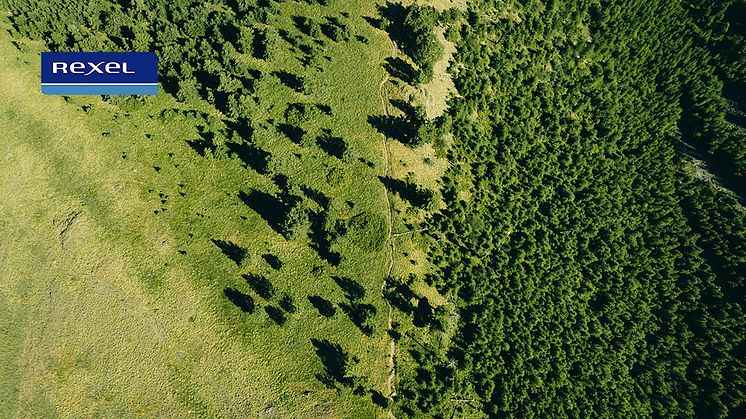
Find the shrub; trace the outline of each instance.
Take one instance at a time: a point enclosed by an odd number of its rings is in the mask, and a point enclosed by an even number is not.
[[[348,237],[355,245],[364,250],[373,251],[377,251],[382,248],[385,240],[387,225],[386,220],[382,215],[369,212],[365,212],[352,217],[346,224],[346,232],[345,237]]]

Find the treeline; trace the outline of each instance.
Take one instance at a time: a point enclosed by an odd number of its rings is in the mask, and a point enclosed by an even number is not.
[[[316,66],[323,55],[322,47],[311,39],[302,39],[280,31],[269,23],[272,16],[280,13],[274,1],[246,0],[216,4],[190,0],[137,2],[126,7],[118,2],[101,1],[89,4],[85,2],[54,0],[30,8],[25,1],[9,0],[13,28],[22,36],[44,41],[50,50],[70,51],[155,51],[159,58],[159,79],[165,90],[185,102],[203,99],[209,102],[230,119],[245,119],[261,106],[261,99],[256,92],[257,82],[265,77],[275,76],[295,90],[303,92],[305,88],[303,79],[289,73],[266,74],[247,65],[247,57],[273,62],[281,51],[289,49],[300,57],[305,66]],[[350,40],[349,28],[337,18],[331,16],[320,26],[332,42]]]
[[[415,64],[414,75],[410,80],[416,83],[427,83],[431,81],[434,75],[434,64],[443,56],[444,50],[443,46],[436,38],[434,30],[441,16],[432,6],[417,3],[405,6],[401,3],[389,2],[380,7],[382,18],[379,27],[387,31],[392,39]],[[442,17],[448,18],[452,15],[450,11]]]
[[[688,24],[691,29],[692,47],[699,61],[690,61],[685,76],[685,87],[682,99],[684,111],[689,118],[682,121],[684,139],[705,153],[724,169],[725,176],[732,176],[735,182],[746,184],[746,119],[744,115],[746,108],[746,25],[742,22],[746,11],[746,2],[742,0],[689,0],[682,3],[692,20]]]
[[[400,372],[398,415],[447,417],[477,411],[492,417],[740,417],[746,414],[743,293],[746,252],[744,248],[744,211],[734,199],[687,173],[688,159],[677,154],[678,141],[698,142],[713,155],[738,167],[738,143],[716,131],[723,120],[721,75],[728,72],[724,59],[710,51],[706,25],[722,29],[729,9],[705,15],[706,26],[694,24],[690,2],[652,1],[505,2],[473,0],[459,30],[454,77],[459,94],[450,104],[454,144],[448,153],[452,164],[442,183],[447,208],[429,223],[431,258],[437,269],[425,279],[443,292],[459,296],[459,330],[447,352],[403,338],[401,343],[413,356],[416,366]]]

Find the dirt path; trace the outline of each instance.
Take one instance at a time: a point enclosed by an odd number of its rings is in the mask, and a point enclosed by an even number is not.
[[[388,227],[387,240],[387,273],[382,285],[381,292],[383,293],[391,276],[393,268],[395,247],[393,229],[393,210],[388,190],[384,187],[384,194],[387,210]],[[386,397],[393,398],[396,394],[395,386],[396,372],[395,358],[396,350],[395,342],[392,337],[389,344],[389,350],[387,356],[387,366],[389,370],[389,374],[386,384]],[[379,86],[379,94],[381,102],[385,115],[389,116],[389,106],[388,99],[385,92],[385,85],[389,80],[389,76],[386,72]],[[382,134],[382,143],[384,155],[384,161],[383,176],[389,176],[391,172],[390,153],[386,136]],[[388,307],[387,324],[387,330],[392,332],[394,311],[390,303],[384,299]],[[393,41],[390,41],[392,46],[392,57],[397,56],[397,49]],[[387,414],[390,419],[394,417],[393,413],[389,410]]]

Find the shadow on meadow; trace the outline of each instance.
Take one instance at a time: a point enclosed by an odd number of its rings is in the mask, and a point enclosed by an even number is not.
[[[212,243],[216,245],[220,249],[223,254],[239,266],[240,266],[247,253],[246,249],[232,242],[214,239],[211,239]]]
[[[253,300],[249,295],[245,294],[238,290],[229,287],[224,289],[224,295],[237,307],[244,313],[253,313],[255,309],[255,304]]]
[[[340,308],[363,334],[367,336],[371,336],[374,330],[372,324],[373,317],[377,314],[377,308],[371,304],[362,301],[365,296],[365,288],[358,282],[346,277],[333,276],[332,278],[345,294],[347,301],[338,304]]]
[[[346,387],[353,387],[355,379],[347,375],[347,369],[351,361],[358,362],[356,358],[351,358],[349,354],[337,343],[333,343],[326,339],[321,339],[312,338],[311,341],[316,351],[316,353],[324,368],[324,372],[320,374],[316,374],[316,378],[325,385],[330,388],[335,388],[338,383]]]
[[[271,281],[265,277],[260,275],[254,274],[243,274],[242,276],[255,293],[265,300],[269,300],[274,297],[276,291]]]
[[[316,295],[308,296],[309,301],[319,313],[321,315],[327,318],[333,317],[336,313],[336,308],[332,302],[320,296]]]

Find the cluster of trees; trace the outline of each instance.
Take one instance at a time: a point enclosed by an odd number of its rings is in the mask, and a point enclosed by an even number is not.
[[[414,183],[410,176],[404,180],[397,179],[390,177],[382,177],[379,178],[388,190],[396,194],[415,208],[421,208],[429,212],[431,212],[436,209],[438,201],[436,198],[437,196],[433,190]]]
[[[408,6],[402,22],[403,45],[406,49],[406,51],[418,67],[419,70],[418,83],[428,83],[433,77],[433,69],[434,65],[442,56],[444,52],[443,47],[439,41],[435,38],[434,29],[437,19],[437,13],[433,7],[429,6],[415,5]]]
[[[391,37],[408,57],[416,64],[416,76],[411,79],[416,83],[429,83],[433,77],[434,64],[443,56],[444,48],[435,36],[434,29],[440,17],[438,13],[431,5],[413,4],[405,6],[400,3],[388,3],[380,9],[383,19],[381,27],[389,32]]]
[[[738,161],[737,142],[722,132],[723,74],[735,74],[730,67],[736,58],[722,60],[709,45],[711,36],[703,27],[724,31],[737,51],[744,45],[726,28],[730,2],[650,1],[511,2],[474,0],[458,33],[451,34],[458,42],[454,78],[460,95],[450,102],[454,143],[449,153],[452,164],[443,181],[447,209],[430,221],[431,258],[437,269],[426,279],[442,292],[457,296],[460,314],[458,330],[447,352],[403,339],[401,343],[413,355],[416,367],[400,370],[398,409],[401,416],[451,416],[474,408],[492,417],[631,416],[678,417],[740,417],[746,413],[743,294],[745,264],[744,209],[732,198],[687,173],[687,159],[676,153],[679,141],[698,142],[720,161]],[[739,175],[736,162],[728,169]]]
[[[708,65],[695,64],[687,73],[688,94],[684,97],[686,109],[692,118],[684,126],[691,129],[691,142],[725,169],[726,176],[732,176],[737,183],[746,184],[746,120],[742,117],[746,104],[746,26],[743,22],[746,4],[743,0],[694,0],[682,2],[693,22],[692,27],[693,47],[697,49],[700,62]]]
[[[279,31],[268,23],[271,17],[279,12],[274,2],[251,0],[232,2],[219,6],[192,0],[135,2],[126,8],[118,2],[101,1],[94,4],[78,1],[53,0],[32,8],[24,1],[10,0],[9,5],[14,29],[22,36],[44,40],[51,50],[94,51],[104,50],[155,51],[159,57],[160,81],[166,91],[187,102],[205,99],[231,119],[249,116],[261,104],[255,89],[257,81],[268,75],[248,66],[246,56],[271,62],[286,45]],[[331,17],[326,24],[330,33],[345,35],[347,26]]]
[[[279,12],[275,1],[250,0],[212,4],[192,0],[136,2],[125,8],[121,3],[104,1],[89,5],[85,2],[54,0],[32,8],[25,1],[9,1],[13,29],[22,36],[43,40],[51,50],[143,50],[156,52],[159,58],[160,80],[166,91],[187,104],[206,100],[224,115],[225,119],[208,114],[182,115],[184,111],[166,110],[162,118],[167,119],[176,116],[193,117],[200,132],[200,138],[188,141],[195,151],[204,157],[232,157],[260,173],[269,175],[270,155],[252,142],[252,116],[262,108],[261,98],[256,91],[256,84],[265,77],[274,76],[288,87],[300,93],[309,93],[304,78],[286,71],[263,72],[249,66],[247,57],[271,61],[281,49],[291,46],[301,55],[314,52],[315,42],[306,43],[303,39],[271,25],[271,17]],[[296,185],[288,186],[286,179],[277,183],[281,192],[276,197],[253,190],[253,205],[274,228],[290,240],[304,241],[311,237],[314,245],[334,264],[340,258],[328,250],[333,229],[323,214],[329,199],[321,196],[323,202],[319,204]],[[332,114],[331,107],[321,104],[296,102],[288,104],[285,114],[286,123],[277,127],[292,140],[307,145],[314,144],[331,156],[341,159],[349,156],[348,143],[327,129],[307,133],[303,128],[308,122]],[[351,40],[351,29],[340,17],[328,16],[322,21],[299,17],[294,20],[301,31],[314,38],[324,36],[335,42]]]
[[[378,130],[381,134],[398,141],[411,147],[417,147],[427,143],[436,145],[450,128],[450,116],[446,114],[430,120],[423,105],[414,105],[402,100],[391,100],[392,105],[400,111],[400,115],[369,115],[369,123]]]

